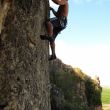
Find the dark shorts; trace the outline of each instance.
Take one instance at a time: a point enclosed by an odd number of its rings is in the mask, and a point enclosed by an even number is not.
[[[55,17],[50,19],[51,24],[52,22],[53,28],[53,35],[54,41],[56,37],[60,32],[66,28],[67,24],[67,18],[63,16],[60,18]]]

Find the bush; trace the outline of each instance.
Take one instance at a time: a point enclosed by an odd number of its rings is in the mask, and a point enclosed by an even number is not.
[[[102,105],[101,97],[101,93],[102,91],[101,87],[94,82],[94,80],[92,80],[92,79],[88,77],[85,81],[86,89],[86,95],[88,103],[88,107],[89,106],[95,105],[94,106]]]

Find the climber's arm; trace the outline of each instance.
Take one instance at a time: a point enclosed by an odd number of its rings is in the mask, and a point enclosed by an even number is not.
[[[57,13],[51,6],[50,9],[57,18]]]
[[[53,2],[59,5],[65,5],[67,2],[67,0],[52,0]]]

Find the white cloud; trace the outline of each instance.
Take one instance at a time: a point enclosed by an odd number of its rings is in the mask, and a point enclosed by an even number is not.
[[[87,3],[88,2],[89,3],[93,2],[97,4],[101,5],[106,2],[110,2],[110,0],[74,0],[74,2],[78,4]]]
[[[99,46],[78,46],[66,44],[65,42],[60,41],[56,41],[56,51],[58,58],[59,58],[65,63],[73,66],[74,67],[78,67],[82,69],[82,71],[83,71],[87,74],[93,77],[96,75],[98,75],[99,76],[101,80],[101,84],[104,85],[108,85],[110,86],[109,80],[110,66],[109,68],[110,62],[110,45],[108,46],[101,45]]]

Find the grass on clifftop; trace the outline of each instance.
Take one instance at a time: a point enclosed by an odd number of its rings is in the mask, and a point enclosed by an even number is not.
[[[103,87],[102,92],[102,103],[105,104],[110,104],[110,88]]]

